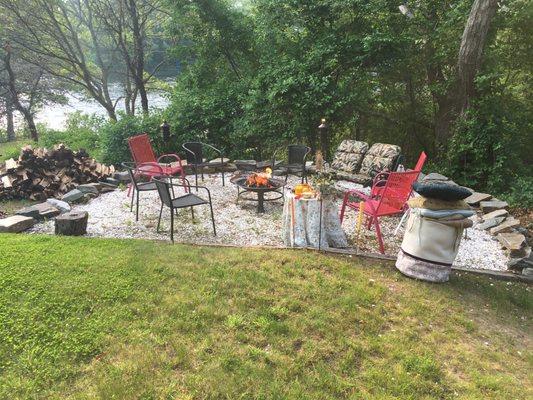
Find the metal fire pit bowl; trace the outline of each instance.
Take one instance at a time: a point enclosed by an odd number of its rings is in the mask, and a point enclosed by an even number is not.
[[[248,173],[247,175],[239,176],[231,179],[231,182],[237,186],[238,191],[237,198],[237,203],[242,193],[247,192],[252,192],[257,194],[257,199],[253,198],[245,198],[246,200],[253,201],[257,201],[257,213],[265,213],[264,204],[265,201],[272,201],[277,200],[283,197],[283,192],[279,190],[282,189],[286,184],[286,182],[282,180],[273,178],[269,178],[269,182],[272,187],[262,187],[248,186],[246,182],[249,176]],[[277,196],[269,198],[265,198],[265,193],[272,192],[277,193]]]

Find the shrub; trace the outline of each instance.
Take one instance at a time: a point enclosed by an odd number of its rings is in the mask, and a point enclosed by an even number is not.
[[[511,186],[511,190],[506,194],[504,196],[511,206],[516,208],[525,209],[533,209],[533,176],[529,175],[531,176],[520,177],[515,180]]]
[[[74,150],[84,149],[93,157],[100,159],[100,136],[99,132],[104,123],[104,119],[100,116],[83,114],[80,112],[74,112],[68,116],[65,130],[56,130],[48,129],[43,126],[39,127],[40,138],[39,139],[39,145],[45,147],[52,147],[57,144],[63,143]]]
[[[101,144],[101,159],[104,163],[119,166],[122,162],[131,161],[131,155],[127,143],[127,138],[134,136],[141,133],[146,133],[150,136],[154,150],[158,154],[162,152],[163,148],[162,137],[159,126],[162,122],[161,114],[157,113],[153,113],[148,116],[138,116],[122,115],[120,119],[116,122],[109,122],[102,127],[100,136]]]

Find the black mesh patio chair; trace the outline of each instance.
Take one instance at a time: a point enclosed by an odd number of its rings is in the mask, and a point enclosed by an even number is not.
[[[139,218],[139,196],[141,192],[155,191],[157,188],[149,175],[149,181],[142,181],[143,177],[147,177],[147,175],[143,174],[144,170],[151,175],[158,169],[161,171],[159,177],[171,180],[173,178],[165,175],[163,168],[156,163],[144,163],[137,166],[132,162],[125,162],[121,165],[128,170],[131,181],[130,185],[131,190],[131,197],[130,212],[133,211],[134,200],[136,204],[136,222]]]
[[[288,175],[292,175],[301,176],[302,183],[307,182],[306,163],[306,159],[311,150],[310,147],[303,145],[297,145],[293,144],[287,146],[288,155],[286,163],[276,164],[276,155],[278,151],[275,152],[273,156],[272,165],[276,165],[276,168],[280,170],[282,175],[285,175],[285,182],[288,178]]]
[[[203,167],[217,168],[226,166],[227,162],[224,161],[224,157],[222,151],[209,144],[198,142],[185,142],[182,146],[185,151],[187,164],[192,166],[195,174],[195,184],[198,189],[198,169],[200,169],[202,180],[204,180]],[[220,161],[211,161],[213,162],[204,161],[204,147],[218,155],[217,159],[220,158]],[[222,183],[225,187],[224,169],[222,167]]]
[[[164,205],[170,208],[171,225],[170,229],[171,241],[174,242],[174,221],[175,215],[174,211],[183,208],[191,207],[192,220],[194,221],[194,211],[193,207],[201,205],[209,204],[214,235],[216,236],[216,230],[213,210],[210,192],[205,186],[197,186],[198,189],[203,189],[207,191],[208,201],[194,194],[190,193],[190,185],[181,184],[169,182],[169,179],[153,179],[158,191],[161,201],[161,207],[158,220],[157,233],[159,230]],[[174,187],[184,187],[187,193],[184,195],[174,198],[171,195],[171,189]]]

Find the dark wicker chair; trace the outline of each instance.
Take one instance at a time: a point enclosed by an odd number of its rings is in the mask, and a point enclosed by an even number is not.
[[[195,174],[195,184],[198,189],[198,170],[200,167],[202,180],[204,179],[203,168],[207,166],[212,168],[224,167],[228,163],[224,161],[224,157],[222,151],[209,144],[198,142],[185,142],[182,146],[185,151],[187,164],[192,166]],[[218,159],[220,156],[220,162],[205,162],[204,159],[204,147],[218,155]],[[222,184],[225,185],[224,169],[222,168]]]
[[[287,181],[289,175],[294,175],[298,176],[301,175],[302,182],[307,182],[306,163],[306,159],[311,150],[309,146],[292,144],[287,146],[288,155],[286,163],[276,164],[276,155],[278,151],[275,152],[273,156],[272,165],[276,165],[276,168],[281,171],[281,175],[285,175],[285,181]]]
[[[193,221],[194,221],[194,211],[193,207],[201,205],[209,204],[214,235],[216,236],[216,229],[210,191],[205,187],[201,186],[197,186],[197,189],[203,189],[207,191],[208,201],[194,194],[190,193],[190,185],[186,185],[169,182],[169,179],[153,179],[158,191],[161,201],[161,207],[158,220],[157,231],[158,233],[159,231],[163,207],[166,206],[170,208],[171,224],[170,233],[172,242],[174,242],[174,221],[175,215],[174,211],[178,209],[190,207]],[[171,196],[171,191],[173,187],[184,187],[187,193],[178,197]]]

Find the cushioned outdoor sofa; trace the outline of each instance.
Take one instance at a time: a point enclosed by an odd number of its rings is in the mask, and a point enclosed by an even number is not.
[[[378,143],[373,144],[371,147],[365,142],[353,140],[343,140],[335,153],[331,166],[338,179],[346,180],[365,185],[370,185],[374,176],[380,172],[385,171],[391,171],[396,169],[401,153],[401,148],[397,145]]]

